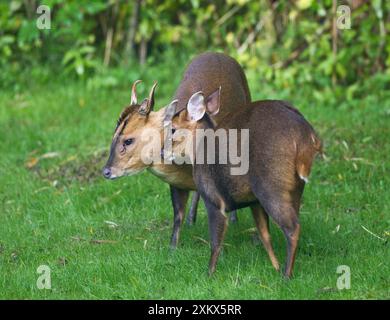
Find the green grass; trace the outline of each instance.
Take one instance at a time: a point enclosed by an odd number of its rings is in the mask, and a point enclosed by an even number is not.
[[[306,116],[320,134],[325,143],[327,158],[317,160],[312,171],[311,180],[305,191],[301,217],[302,233],[293,280],[287,281],[274,271],[262,246],[256,241],[253,221],[248,209],[239,211],[239,223],[229,227],[217,272],[213,278],[206,276],[210,248],[202,239],[208,240],[207,216],[202,204],[195,227],[183,226],[179,248],[173,253],[168,247],[171,230],[172,213],[168,186],[147,172],[115,181],[105,181],[99,174],[105,159],[101,152],[108,149],[117,116],[129,99],[129,88],[103,89],[89,89],[82,83],[53,83],[33,86],[16,93],[11,90],[0,92],[0,215],[0,298],[5,299],[283,299],[331,299],[390,298],[389,241],[390,155],[390,95],[383,90],[349,102],[321,103],[307,95],[289,91],[278,93],[250,78],[254,98],[266,97],[290,99]],[[336,267],[347,264],[351,269],[351,290],[336,290]],[[52,290],[39,290],[36,285],[37,269],[41,264],[51,267]],[[285,241],[279,229],[272,224],[271,232],[276,253],[282,263],[285,258]],[[160,86],[156,93],[158,106],[168,102],[178,78],[174,83]],[[59,156],[41,160],[32,167],[34,159],[49,152],[57,152]],[[115,242],[97,244],[90,240],[111,240]],[[104,221],[113,221],[119,226],[113,229]],[[383,239],[379,239],[367,231],[363,227]]]

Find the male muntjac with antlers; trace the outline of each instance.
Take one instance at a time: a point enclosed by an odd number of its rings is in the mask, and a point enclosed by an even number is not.
[[[147,169],[170,185],[171,196],[174,212],[174,225],[171,240],[171,247],[175,248],[178,242],[180,229],[183,221],[186,204],[190,191],[197,191],[192,175],[192,165],[184,165],[166,164],[161,161],[155,161],[155,156],[145,152],[145,140],[143,136],[148,132],[157,132],[157,140],[162,142],[164,130],[163,124],[166,108],[162,108],[158,111],[153,111],[154,105],[154,95],[156,84],[153,85],[148,98],[139,103],[136,92],[136,86],[140,81],[133,83],[130,106],[126,107],[121,114],[116,127],[112,141],[109,159],[103,170],[103,175],[108,179],[112,179],[127,175],[133,175]],[[221,108],[220,117],[215,117],[217,121],[238,106],[251,101],[247,80],[241,67],[232,57],[219,53],[204,53],[194,58],[188,66],[184,74],[181,82],[174,96],[175,100],[170,105],[174,113],[184,110],[188,101],[194,91],[202,90],[207,93],[211,93],[221,85],[229,89],[221,97]],[[199,198],[195,196],[189,215],[194,219]],[[158,151],[158,155],[161,159],[161,147]]]

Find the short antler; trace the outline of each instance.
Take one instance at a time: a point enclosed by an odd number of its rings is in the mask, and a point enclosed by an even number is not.
[[[142,80],[137,80],[133,83],[131,93],[131,105],[136,105],[137,103],[136,87],[138,83],[142,82]]]
[[[155,89],[157,85],[157,81],[155,81],[152,88],[151,89],[149,96],[149,105],[150,111],[153,110],[154,104],[154,95]]]
[[[157,83],[155,80],[153,87],[152,87],[150,92],[149,97],[142,102],[138,112],[142,115],[147,115],[153,110],[154,104],[154,95],[155,89],[157,85]]]

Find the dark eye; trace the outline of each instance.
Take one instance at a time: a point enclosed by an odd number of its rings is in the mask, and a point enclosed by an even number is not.
[[[128,139],[124,141],[124,145],[128,146],[132,144],[134,140],[135,139],[129,138],[131,139]]]
[[[176,131],[176,129],[174,128],[172,128],[172,136]]]

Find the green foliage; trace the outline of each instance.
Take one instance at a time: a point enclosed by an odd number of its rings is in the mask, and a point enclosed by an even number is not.
[[[76,71],[77,75],[82,76],[86,71],[93,70],[97,68],[99,64],[94,58],[95,51],[95,47],[84,42],[78,41],[74,47],[66,52],[63,58],[62,63],[65,67],[65,72],[71,72]]]
[[[200,0],[184,1],[137,0],[133,1],[111,0],[80,1],[72,0],[51,0],[43,3],[51,8],[52,26],[50,30],[41,30],[36,27],[38,1],[13,0],[0,3],[0,65],[6,74],[1,75],[2,85],[14,82],[11,78],[27,66],[49,67],[57,72],[90,78],[94,74],[101,72],[101,65],[122,68],[132,65],[149,61],[149,65],[182,55],[188,57],[206,50],[222,50],[238,59],[246,69],[259,74],[259,80],[270,81],[282,90],[309,84],[318,92],[329,86],[352,86],[349,90],[350,95],[358,93],[353,84],[359,85],[375,73],[389,73],[390,61],[390,46],[388,38],[390,22],[387,2],[379,0],[346,2],[351,8],[351,29],[332,33],[333,21],[332,0],[317,1],[301,0],[296,2],[282,1],[217,0],[212,2]]]

